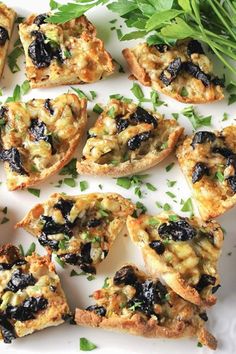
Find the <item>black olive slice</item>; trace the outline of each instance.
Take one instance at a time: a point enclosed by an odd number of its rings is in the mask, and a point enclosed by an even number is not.
[[[207,320],[208,322],[208,317],[206,312],[203,312],[199,314],[199,317],[206,322]]]
[[[236,175],[232,176],[227,177],[227,182],[230,188],[232,189],[233,193],[236,193]]]
[[[153,46],[161,53],[164,53],[168,51],[169,50],[169,46],[166,44],[157,44]]]
[[[195,145],[199,144],[203,144],[207,142],[214,142],[216,138],[215,134],[211,132],[207,131],[198,131],[200,132],[196,132],[192,140],[191,146],[195,149]]]
[[[6,45],[5,44],[8,39],[9,41],[9,36],[8,32],[4,27],[0,26],[0,46]]]
[[[159,240],[155,240],[151,242],[150,241],[149,246],[153,249],[154,249],[156,253],[160,255],[164,253],[165,251],[165,247],[163,243]]]
[[[60,233],[66,234],[67,236],[72,237],[73,235],[73,233],[69,225],[67,224],[60,224],[55,222],[51,216],[48,216],[42,215],[41,218],[44,223],[42,230],[42,234],[43,233],[46,235],[54,235]]]
[[[30,285],[34,285],[36,283],[36,279],[34,278],[32,274],[26,274],[21,271],[23,270],[18,269],[12,274],[11,278],[7,284],[6,290],[8,290],[14,292],[14,293],[18,291],[19,290],[25,289],[26,287]]]
[[[48,304],[48,300],[45,298],[41,296],[42,297],[30,297],[25,300],[22,305],[18,306],[8,306],[6,310],[7,317],[10,318],[14,319],[18,321],[25,321],[30,320],[35,318],[35,314],[36,314],[40,311],[46,308]]]
[[[44,105],[44,107],[48,110],[51,115],[55,114],[54,113],[54,110],[51,105],[51,100],[50,99],[46,99]]]
[[[28,174],[25,169],[24,169],[21,161],[21,157],[19,152],[17,148],[13,147],[12,148],[5,150],[1,150],[0,153],[0,160],[2,160],[9,163],[9,165],[13,171],[20,174],[21,175],[28,175]]]
[[[65,219],[66,220],[68,221],[68,218],[70,214],[72,207],[73,209],[74,203],[72,200],[66,200],[62,198],[60,198],[56,204],[53,207],[60,210],[61,212],[61,213]]]
[[[197,79],[202,81],[202,82],[206,87],[210,85],[211,81],[211,77],[207,74],[202,71],[199,67],[199,66],[189,61],[188,62],[184,62],[182,68],[188,73]]]
[[[87,221],[87,226],[88,228],[92,228],[100,226],[102,223],[102,219],[91,219]]]
[[[119,133],[123,131],[129,126],[129,120],[127,119],[122,118],[119,116],[118,116],[115,118],[116,122],[116,128],[118,133]]]
[[[187,54],[190,56],[195,53],[198,54],[204,54],[204,52],[201,43],[196,40],[192,40],[188,43],[187,48]]]
[[[209,176],[210,172],[209,173],[209,168],[204,163],[200,162],[199,162],[195,164],[192,174],[192,183],[194,184],[202,179],[203,176],[205,175]]]
[[[31,126],[30,124],[29,130],[32,135],[36,141],[38,141],[42,140],[50,144],[52,149],[52,152],[55,153],[55,148],[54,150],[53,144],[52,135],[47,133],[47,128],[46,124],[38,119],[32,119],[31,122]]]
[[[130,120],[131,122],[140,123],[146,123],[151,124],[155,127],[153,128],[157,128],[157,119],[152,116],[149,112],[142,108],[143,107],[138,106],[136,110],[133,114],[130,115]]]
[[[200,292],[205,288],[210,285],[214,285],[216,281],[216,278],[213,276],[206,274],[202,274],[197,285],[195,287],[198,292]]]
[[[38,68],[44,68],[49,66],[51,62],[52,58],[52,49],[49,43],[45,43],[46,38],[44,34],[42,32],[38,31],[33,31],[32,34],[35,38],[29,46],[28,49],[28,54],[32,61],[34,65]]]
[[[6,315],[0,314],[0,327],[1,333],[5,344],[6,343],[10,343],[16,338],[16,334],[14,328],[14,327],[9,320],[8,320]]]
[[[46,234],[42,233],[39,237],[38,240],[41,245],[45,247],[46,246],[54,250],[58,250],[59,246],[59,242],[56,240],[50,240]]]
[[[40,15],[36,16],[33,22],[35,24],[38,26],[39,26],[46,23],[45,21],[47,17],[48,17],[46,13],[42,13],[44,14],[38,14]]]
[[[85,309],[88,311],[96,312],[95,313],[100,316],[104,316],[106,315],[106,311],[105,307],[96,305],[92,305],[88,307]]]
[[[161,72],[160,79],[163,83],[166,86],[170,85],[172,81],[176,78],[180,71],[181,71],[182,65],[181,59],[179,57],[175,59],[174,59],[162,73]],[[166,76],[165,72],[169,73]]]
[[[134,285],[137,279],[137,277],[134,270],[132,266],[123,266],[121,269],[116,272],[114,276],[113,281],[115,285],[120,285],[122,284],[135,286]]]
[[[127,143],[128,149],[133,151],[134,150],[138,149],[141,145],[142,142],[147,140],[151,137],[151,133],[152,132],[149,131],[145,132],[138,134],[135,136],[129,139]]]
[[[232,149],[231,151],[230,149],[223,147],[218,147],[216,146],[212,148],[212,152],[218,154],[222,155],[223,157],[228,158],[232,155],[233,155]]]
[[[187,221],[183,220],[180,220],[176,221],[170,221],[168,224],[166,223],[161,224],[158,228],[158,232],[160,237],[164,239],[171,239],[174,241],[185,241],[193,239],[196,235],[197,233],[196,231]]]

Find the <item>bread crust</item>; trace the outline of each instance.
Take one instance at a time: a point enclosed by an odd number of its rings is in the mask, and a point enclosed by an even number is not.
[[[150,230],[147,229],[148,221],[151,217],[147,215],[142,215],[137,219],[130,217],[127,218],[127,226],[129,234],[132,240],[141,250],[147,271],[154,277],[159,276],[178,294],[183,298],[190,302],[199,306],[213,306],[216,302],[216,297],[211,293],[211,289],[203,295],[197,291],[195,287],[198,283],[194,284],[188,281],[188,276],[191,280],[191,274],[187,266],[185,270],[181,270],[181,265],[185,263],[185,258],[189,263],[191,258],[196,259],[192,261],[194,265],[190,267],[191,272],[194,274],[198,272],[198,282],[204,271],[198,266],[197,259],[204,260],[207,253],[202,247],[208,247],[208,252],[214,253],[212,261],[209,257],[208,261],[214,271],[214,276],[216,279],[215,285],[219,284],[219,276],[216,269],[216,263],[219,257],[223,241],[223,233],[220,225],[213,221],[204,224],[200,219],[194,218],[194,225],[199,228],[207,228],[210,233],[214,235],[214,247],[212,247],[207,243],[203,246],[203,241],[196,242],[196,248],[189,249],[189,245],[185,246],[186,242],[182,242],[181,246],[184,251],[184,246],[188,255],[184,254],[183,256],[178,253],[178,249],[172,248],[182,241],[174,242],[174,246],[165,246],[165,251],[169,252],[169,257],[175,257],[176,252],[178,257],[180,257],[175,265],[171,263],[164,257],[165,253],[160,255],[153,249],[149,245],[150,241],[156,239],[162,239],[159,237],[155,238],[151,238],[150,234]],[[172,212],[164,212],[154,217],[161,223],[168,222],[168,216],[175,214]],[[199,259],[199,252],[198,247],[202,248],[203,255]]]
[[[221,146],[223,141],[234,154],[236,151],[236,126],[229,126],[220,131],[215,131],[216,139],[212,144],[208,142],[204,144],[197,144],[193,150],[191,143],[192,143],[193,136],[187,136],[182,143],[177,149],[176,153],[180,167],[189,185],[193,192],[193,197],[195,198],[201,216],[203,220],[210,220],[224,213],[236,205],[236,195],[229,186],[227,180],[227,170],[231,173],[230,168],[226,169],[226,158],[225,158],[219,154],[215,154],[211,151],[213,146]],[[206,164],[210,170],[210,175],[204,175],[200,180],[193,184],[192,177],[194,167],[198,162],[202,162]],[[218,172],[218,166],[223,166],[222,174],[226,176],[222,182],[213,176]]]
[[[47,23],[37,26],[34,22],[36,15],[32,13],[19,27],[19,33],[24,48],[26,59],[26,71],[27,77],[30,82],[32,88],[38,88],[87,83],[95,82],[113,73],[115,69],[111,55],[105,50],[103,41],[96,37],[96,29],[90,21],[84,16],[75,19],[59,25]],[[32,31],[40,31],[50,38],[51,32],[56,36],[56,40],[59,44],[61,49],[63,62],[59,64],[53,59],[48,67],[42,68],[37,68],[33,63],[28,53],[28,49],[33,40],[31,35]],[[71,55],[65,55],[68,51]]]
[[[136,311],[132,314],[125,313],[127,315],[113,313],[109,316],[110,310],[107,310],[108,315],[103,316],[99,315],[94,311],[84,310],[77,308],[75,312],[75,320],[78,325],[116,331],[149,338],[169,338],[176,339],[186,337],[192,337],[197,336],[203,345],[207,345],[210,349],[216,349],[217,345],[217,342],[213,335],[211,334],[205,329],[203,321],[198,319],[197,312],[201,311],[193,305],[181,299],[169,289],[172,300],[172,306],[176,306],[179,307],[179,318],[170,318],[167,324],[159,324],[157,320],[152,317],[148,318],[140,312]],[[110,305],[113,303],[115,307],[115,297],[109,297],[109,294],[102,294],[108,292],[105,290],[99,290],[94,293],[94,298],[98,297],[102,303],[97,302],[98,306],[101,305],[106,306],[102,301],[104,295],[105,296]],[[145,277],[144,273],[141,274]],[[128,286],[126,292],[128,291]]]
[[[11,37],[13,29],[15,19],[17,14],[14,10],[6,6],[5,4],[1,3],[0,6],[0,16],[1,26],[8,30],[9,38],[3,46],[0,46],[0,79],[2,76],[6,60],[8,50]]]
[[[167,144],[161,151],[160,147],[150,146],[149,151],[145,154],[140,153],[140,156],[132,157],[127,161],[119,162],[115,165],[111,163],[98,163],[90,153],[86,153],[86,150],[91,140],[88,139],[83,151],[85,155],[82,157],[81,161],[77,161],[77,169],[80,174],[106,176],[116,177],[129,175],[135,173],[148,169],[156,165],[166,158],[174,149],[185,128],[178,126],[175,120],[170,120],[164,119],[157,115],[152,113],[153,117],[157,119],[158,123],[157,130],[153,129],[154,140],[158,133],[158,129],[160,129],[162,133],[160,140],[162,139],[162,145]],[[117,108],[117,113],[123,112],[123,115],[127,118],[136,110],[137,106],[133,104],[127,104],[121,101],[113,99],[109,103],[108,107],[104,111],[99,117],[95,125],[90,131],[99,131],[106,128],[106,121],[110,119],[107,113],[112,105]],[[125,148],[126,142],[119,143],[119,137],[126,132],[122,131],[120,135],[114,130],[108,135],[104,135],[104,139],[107,139],[107,143],[114,141],[115,146],[114,149],[119,149],[119,153],[120,155],[129,150]],[[148,131],[150,129],[150,124],[143,123],[136,126],[136,132],[143,127],[144,131]],[[96,148],[97,144],[96,137],[94,139],[94,147]],[[133,131],[131,136],[135,136],[135,132]],[[129,132],[129,126],[125,131]],[[99,140],[101,136],[98,134]],[[104,143],[105,149],[107,145]],[[132,131],[135,128],[131,127]]]
[[[55,109],[58,109],[58,114],[53,123],[52,123],[47,115],[41,117],[48,122],[48,126],[53,129],[53,133],[57,133],[62,136],[60,145],[59,146],[60,151],[48,157],[47,163],[47,167],[41,167],[41,171],[27,171],[29,175],[21,175],[14,171],[13,172],[7,161],[4,164],[7,176],[7,186],[10,191],[22,189],[38,184],[57,172],[69,162],[76,149],[85,129],[87,121],[87,111],[86,109],[87,103],[86,99],[78,99],[77,95],[71,94],[65,94],[58,97],[53,101],[55,104]],[[30,110],[25,109],[25,103],[11,102],[4,105],[10,113],[12,117],[8,119],[8,124],[21,124],[19,123],[12,123],[14,118],[13,111],[22,111],[22,120],[26,119],[27,115],[32,114],[35,119],[35,114],[41,106],[41,112],[45,112],[44,104],[45,100],[39,99],[30,101],[27,104]],[[30,149],[26,150],[21,143],[12,135],[8,136],[8,132],[2,133],[3,144],[3,148],[8,149],[13,146],[22,150],[22,154],[29,154],[25,163],[29,163],[30,155]],[[70,120],[67,125],[60,128],[60,124],[63,124],[65,109],[70,109],[71,106]],[[62,129],[71,129],[71,135],[70,139],[64,137]],[[48,162],[51,161],[51,167]]]
[[[215,86],[211,84],[207,87],[199,80],[189,75],[188,73],[180,74],[174,82],[178,82],[172,89],[172,84],[165,87],[155,72],[160,72],[165,69],[170,61],[164,54],[150,47],[145,42],[132,49],[126,48],[121,52],[127,62],[131,74],[141,83],[146,86],[150,86],[154,89],[167,95],[181,102],[198,104],[203,103],[210,103],[224,98],[223,91],[219,85]],[[173,52],[176,59],[177,55],[182,58],[184,54],[182,46],[180,42],[180,49],[173,47]],[[183,87],[187,86],[187,82],[192,92],[187,95],[181,95],[182,86]],[[202,58],[196,58],[201,64]],[[186,50],[186,44],[183,49]],[[143,63],[141,62],[143,57]]]

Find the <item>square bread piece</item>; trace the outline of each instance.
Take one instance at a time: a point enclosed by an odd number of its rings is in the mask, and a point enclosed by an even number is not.
[[[0,2],[0,78],[1,78],[3,71],[5,63],[10,40],[12,34],[14,23],[16,17],[16,13],[13,9],[9,8],[4,4]]]
[[[96,303],[90,306],[85,310],[77,308],[75,315],[75,320],[78,325],[101,328],[109,330],[119,331],[131,334],[152,338],[170,338],[197,337],[200,343],[207,346],[212,349],[216,349],[217,345],[217,341],[205,328],[205,323],[207,316],[205,310],[184,300],[168,287],[163,285],[157,278],[153,279],[132,265],[125,265],[115,273],[115,277],[106,279],[103,288],[94,292],[93,297]]]
[[[213,75],[213,66],[210,60],[205,54],[201,45],[197,40],[188,40],[186,41],[180,41],[174,46],[168,46],[164,44],[150,46],[146,43],[142,43],[131,49],[127,48],[123,50],[123,54],[127,62],[132,75],[145,86],[150,86],[154,89],[181,102],[188,103],[207,103],[223,99],[224,95],[222,89],[223,81]]]
[[[219,275],[217,271],[217,263],[221,253],[221,249],[223,241],[223,233],[220,225],[213,221],[204,222],[194,217],[190,219],[186,218],[182,218],[172,212],[164,212],[156,216],[142,215],[137,218],[128,217],[127,222],[128,231],[132,240],[141,250],[148,271],[154,277],[159,276],[179,295],[186,300],[200,306],[210,306],[216,303],[215,293],[220,286],[219,281]]]
[[[4,340],[5,343],[9,343],[15,338],[25,336],[39,330],[52,326],[56,326],[62,323],[70,314],[69,308],[58,276],[55,271],[54,265],[50,262],[50,258],[47,256],[42,257],[34,253],[30,256],[25,257],[21,256],[18,248],[10,244],[0,247],[0,340]]]
[[[96,273],[96,266],[100,264],[106,257],[113,243],[125,225],[127,217],[134,212],[134,206],[130,201],[115,193],[98,193],[86,194],[78,196],[72,196],[56,193],[43,203],[37,205],[32,209],[28,213],[16,226],[23,228],[37,238],[41,245],[54,252],[60,258],[67,263],[77,265],[84,271],[88,273]]]
[[[110,75],[114,72],[114,66],[110,54],[105,50],[103,41],[96,37],[96,28],[89,22],[84,15],[74,20],[69,21],[63,24],[52,24],[45,21],[47,14],[36,15],[32,14],[19,27],[20,38],[24,48],[26,59],[26,71],[27,77],[31,84],[31,87],[47,87],[60,85],[64,85],[88,83],[98,81],[104,77]]]
[[[179,138],[183,132],[184,128],[180,127],[175,119],[165,119],[159,114],[148,111],[132,103],[126,103],[121,100],[111,99],[107,106],[98,118],[94,126],[90,128],[87,141],[83,151],[83,155],[81,161],[77,163],[77,169],[80,174],[113,176],[114,177],[123,176],[136,173],[152,167],[167,157],[174,149]]]
[[[178,148],[177,153],[178,160],[183,173],[192,189],[194,197],[197,203],[201,217],[205,220],[217,217],[229,209],[236,205],[236,126],[229,126],[220,131],[211,132],[205,131],[198,131],[192,136],[188,136]]]
[[[46,99],[34,99],[25,103],[21,102],[13,102],[5,103],[0,110],[0,118],[5,123],[1,127],[1,133],[2,145],[0,151],[0,160],[5,161],[5,167],[7,178],[7,185],[9,190],[22,189],[40,182],[60,170],[71,158],[76,149],[85,129],[87,121],[86,99],[78,99],[78,96],[73,94],[64,94],[52,100]]]

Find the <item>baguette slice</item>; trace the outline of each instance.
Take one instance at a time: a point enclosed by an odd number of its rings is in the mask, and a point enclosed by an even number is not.
[[[168,287],[164,286],[157,278],[152,279],[132,265],[125,265],[115,273],[113,278],[106,279],[105,286],[101,289],[94,292],[93,297],[96,303],[90,306],[85,310],[77,308],[75,315],[75,320],[78,325],[85,326],[94,327],[123,332],[150,338],[170,338],[197,337],[200,343],[207,346],[212,349],[216,349],[217,345],[216,339],[205,329],[204,322],[207,318],[206,312],[202,309],[184,300]]]
[[[5,161],[5,167],[7,178],[7,185],[9,190],[22,189],[36,184],[43,181],[61,169],[72,157],[84,132],[87,121],[86,99],[78,99],[77,95],[71,94],[64,94],[52,100],[34,99],[26,103],[20,102],[10,102],[3,105],[0,110],[0,116],[5,124],[1,128],[2,147],[0,145],[0,160]]]
[[[181,297],[199,306],[210,306],[215,304],[216,298],[214,294],[219,289],[219,275],[217,271],[217,264],[221,251],[223,240],[223,233],[220,225],[213,221],[203,222],[195,217],[190,219],[186,218],[181,218],[172,212],[164,212],[156,216],[142,215],[137,218],[128,217],[127,224],[129,234],[133,242],[141,249],[146,266],[149,272],[153,276],[161,276],[164,281]]]
[[[42,257],[34,253],[30,256],[25,257],[21,256],[18,248],[10,244],[0,247],[0,340],[9,343],[16,338],[25,336],[39,330],[52,326],[56,326],[64,322],[70,313],[69,309],[58,275],[56,274],[54,265],[50,262],[50,258],[47,256]]]
[[[96,266],[100,264],[106,257],[114,241],[125,225],[127,216],[132,214],[134,210],[134,206],[130,201],[115,193],[94,193],[75,196],[68,196],[64,194],[55,193],[46,201],[37,205],[32,209],[28,213],[16,226],[23,228],[37,238],[42,246],[46,246],[49,251],[53,251],[60,258],[67,263],[78,265],[84,271],[90,273],[96,273]]]
[[[96,37],[96,29],[88,20],[85,16],[82,16],[62,24],[54,24],[44,21],[49,14],[43,14],[37,15],[33,14],[26,19],[19,27],[20,38],[24,49],[26,60],[26,73],[32,88],[88,83],[98,81],[104,77],[110,75],[114,72],[114,66],[110,54],[105,50],[103,41]]]
[[[150,46],[146,43],[142,43],[131,49],[127,48],[123,50],[123,54],[126,60],[131,73],[139,82],[146,86],[150,86],[154,89],[183,103],[208,103],[220,100],[224,98],[223,89],[222,91],[223,80],[213,76],[212,69],[213,66],[209,58],[205,55],[200,43],[195,40],[189,40],[185,41],[179,41],[173,48],[166,45],[157,45]]]
[[[93,175],[105,175],[116,177],[132,174],[145,170],[154,166],[167,157],[173,150],[179,138],[183,132],[184,128],[180,127],[175,119],[165,119],[157,113],[148,112],[143,108],[132,103],[126,103],[121,100],[111,99],[107,106],[98,118],[95,124],[89,131],[88,138],[83,150],[83,155],[81,161],[77,163],[77,169],[80,174]]]

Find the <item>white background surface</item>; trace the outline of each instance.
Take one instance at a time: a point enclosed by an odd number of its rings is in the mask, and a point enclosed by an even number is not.
[[[48,329],[15,341],[12,345],[0,344],[0,353],[79,353],[79,337],[85,337],[95,343],[99,347],[93,352],[99,354],[143,353],[154,354],[199,354],[211,352],[207,348],[197,348],[197,340],[177,340],[147,339],[95,329],[90,329],[65,324],[58,327]],[[225,241],[219,266],[222,282],[222,287],[218,292],[218,301],[215,307],[208,311],[209,318],[208,327],[213,334],[218,338],[219,343],[217,353],[236,354],[236,244],[235,225],[236,209],[234,208],[218,219],[226,231]],[[93,291],[101,287],[105,277],[114,273],[125,262],[134,262],[143,268],[141,255],[128,238],[121,235],[116,241],[105,261],[100,266],[95,280],[90,282],[84,277],[69,277],[71,267],[64,269],[57,267],[65,291],[72,310],[77,306],[82,308],[92,303],[88,297]],[[8,192],[5,183],[5,174],[1,165],[0,170],[0,179],[3,183],[0,187],[0,208],[8,207],[9,222],[0,226],[0,244],[11,242],[17,245],[21,243],[26,250],[35,238],[20,230],[14,230],[14,226],[35,203],[46,200],[51,193],[59,191],[71,194],[80,194],[79,185],[73,189],[64,185],[59,189],[55,187],[56,183],[61,177],[57,175],[47,180],[47,182],[35,187],[41,190],[40,199],[25,191]],[[181,208],[180,203],[181,198],[185,199],[190,196],[190,191],[178,166],[173,155],[162,163],[149,171],[150,177],[148,181],[154,184],[157,188],[156,192],[148,191],[146,197],[141,200],[148,208],[149,213],[157,213],[161,211],[156,206],[154,202],[169,203],[177,213]],[[111,53],[114,58],[125,64],[121,54],[121,48],[133,44],[128,42],[120,43],[117,39],[115,32],[109,29],[114,26],[108,22],[118,16],[101,7],[88,13],[88,18],[97,26],[98,34],[105,42],[106,47]],[[98,93],[96,102],[106,103],[110,94],[121,93],[127,97],[134,98],[130,90],[132,82],[128,80],[128,74],[121,74],[117,73],[107,79],[91,85],[80,86],[87,94],[91,89]],[[227,100],[209,105],[204,105],[197,107],[202,114],[212,114],[212,128],[221,128],[231,123],[235,124],[234,115],[236,104],[227,107]],[[132,190],[126,190],[116,185],[116,180],[109,178],[90,178],[79,176],[78,181],[87,180],[90,188],[85,192],[101,192],[97,185],[102,184],[104,192],[118,192],[136,202],[137,198]],[[12,7],[18,12],[18,16],[26,16],[34,12],[40,13],[48,11],[48,0],[34,1],[5,0],[6,4]],[[21,72],[12,74],[6,65],[3,77],[0,83],[4,94],[2,101],[4,102],[7,96],[11,95],[16,84],[20,84],[25,80],[23,60],[22,56]],[[58,88],[31,90],[24,100],[35,98],[51,98],[68,91],[69,87],[64,86]],[[168,117],[173,112],[180,112],[185,106],[173,100],[162,97],[168,103],[168,107],[160,107],[159,112],[163,113]],[[185,117],[181,117],[180,122],[186,129],[186,133],[191,133],[191,126]],[[89,126],[96,116],[91,112],[95,101],[89,104]],[[177,204],[164,193],[170,189],[177,196]],[[166,178],[178,181],[173,188],[167,188]],[[176,162],[175,166],[170,172],[166,173],[165,168],[172,160]],[[229,120],[222,122],[224,112],[229,113]],[[43,255],[44,249],[37,243],[37,251]],[[81,149],[79,147],[75,156],[79,156]],[[149,96],[149,89],[144,89],[145,94]],[[16,28],[12,44],[17,37]],[[221,75],[216,68],[216,74]],[[228,252],[233,252],[229,257]]]

